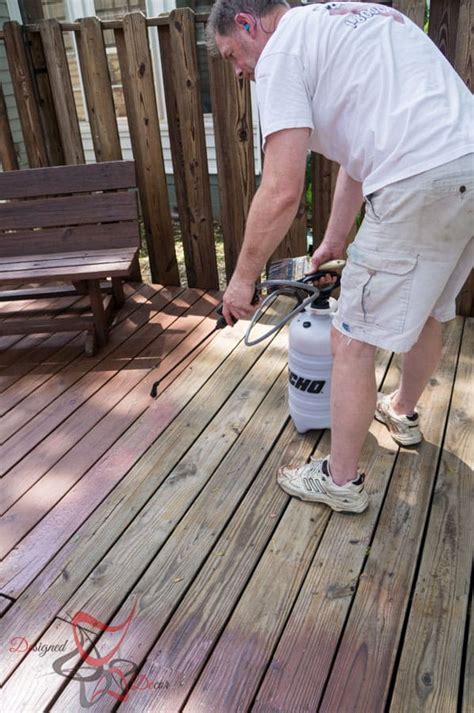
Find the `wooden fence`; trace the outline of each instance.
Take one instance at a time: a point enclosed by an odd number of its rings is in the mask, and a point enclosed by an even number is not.
[[[140,13],[127,14],[121,20],[102,22],[96,18],[86,18],[71,24],[46,19],[35,25],[21,26],[15,22],[4,23],[0,38],[5,43],[28,160],[30,167],[84,163],[84,153],[63,36],[65,32],[75,32],[81,73],[96,161],[120,160],[122,156],[104,38],[104,30],[114,30],[133,154],[136,162],[142,212],[153,281],[168,285],[180,284],[163,156],[149,36],[149,30],[158,33],[177,202],[188,285],[210,289],[219,287],[212,211],[196,45],[196,27],[208,18],[184,7],[157,18],[146,18]],[[232,274],[241,245],[247,212],[256,187],[250,89],[248,83],[236,79],[229,64],[209,55],[208,62],[218,173],[218,184],[227,278]],[[472,0],[432,0],[429,34],[472,88],[471,32]],[[329,215],[337,167],[319,155],[312,154],[312,227],[315,246],[321,241]],[[288,234],[275,255],[304,255],[307,248],[306,200],[302,195],[301,208]],[[4,171],[18,168],[3,96],[0,90],[0,158]],[[391,4],[422,26],[424,19],[424,0],[394,0]],[[474,290],[472,278],[464,289],[458,305],[461,314],[471,314]]]

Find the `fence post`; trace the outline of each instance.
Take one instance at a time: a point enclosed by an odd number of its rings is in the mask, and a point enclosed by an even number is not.
[[[22,29],[17,22],[6,22],[3,27],[5,46],[11,74],[18,112],[30,168],[43,167],[48,166],[48,157],[41,125],[40,115],[35,92],[35,86],[27,56]]]
[[[253,131],[250,88],[249,83],[242,80],[237,80],[229,63],[224,62],[222,58],[208,54],[212,110],[217,159],[219,195],[227,280],[231,279],[242,243],[248,211],[255,192],[255,177]]]
[[[301,256],[307,254],[308,250],[307,241],[307,223],[306,200],[306,186],[304,186],[296,216],[286,236],[280,243],[270,258],[269,262],[280,259]]]
[[[80,31],[77,44],[87,108],[96,160],[105,161],[121,160],[122,155],[116,118],[113,96],[101,23],[99,18],[90,18],[80,19]]]
[[[18,157],[17,157],[9,122],[2,84],[0,84],[0,162],[4,171],[15,170],[19,169]]]
[[[459,0],[431,0],[430,7],[430,16],[428,34],[452,65],[455,63],[456,50],[456,34],[458,29],[459,9]]]
[[[472,52],[472,29],[474,22],[474,14],[472,0],[461,0],[459,8],[458,26],[454,66],[471,91],[474,89],[474,79],[473,74],[474,66]]]
[[[122,30],[114,30],[118,53],[133,152],[136,164],[141,203],[146,235],[152,281],[167,285],[180,285],[179,274],[174,245],[172,225],[163,157],[150,50],[145,16],[140,12],[125,14]]]
[[[335,163],[327,159],[320,154],[312,153],[312,187],[313,191],[312,200],[312,216],[313,246],[315,250],[323,240],[332,206],[332,199],[339,166]]]
[[[215,289],[219,287],[214,237],[211,201],[203,116],[200,93],[194,22],[194,13],[188,8],[171,11],[169,21],[176,103],[178,111],[186,191],[191,238],[190,242],[183,241],[189,285],[206,289]]]
[[[181,238],[185,256],[188,284],[192,284],[194,278],[190,268],[192,264],[192,257],[189,253],[189,247],[192,241],[191,234],[191,226],[188,197],[184,171],[184,158],[180,127],[180,118],[178,110],[172,59],[173,50],[171,45],[170,28],[169,23],[157,27],[158,32],[166,111],[173,169],[174,183],[181,233]]]
[[[392,6],[407,16],[420,27],[423,28],[424,22],[425,0],[393,0]]]
[[[44,20],[39,23],[40,32],[48,71],[64,156],[66,164],[84,164],[85,160],[70,74],[60,24],[55,20]]]
[[[24,27],[24,33],[27,43],[28,54],[35,82],[38,109],[42,125],[43,133],[49,165],[54,166],[61,165],[65,163],[58,123],[43,48],[41,37],[39,31],[31,31]]]

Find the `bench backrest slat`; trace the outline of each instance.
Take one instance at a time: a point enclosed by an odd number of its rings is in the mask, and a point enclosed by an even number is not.
[[[45,229],[40,231],[17,231],[0,235],[0,258],[7,258],[24,255],[41,255],[58,253],[77,252],[83,250],[106,250],[110,248],[135,248],[139,247],[138,227],[136,222],[121,222],[119,223],[106,223],[99,225],[88,225]],[[18,246],[23,246],[20,251]]]
[[[138,216],[136,193],[130,191],[87,195],[76,195],[67,197],[7,202],[0,204],[0,231],[27,229],[114,222],[125,220],[136,220]]]
[[[125,189],[136,186],[135,165],[133,161],[116,161],[93,164],[66,166],[11,171],[0,173],[0,200],[23,198],[35,198],[45,196],[63,195],[86,192]]]

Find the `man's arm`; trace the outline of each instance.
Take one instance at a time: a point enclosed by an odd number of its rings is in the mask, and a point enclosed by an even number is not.
[[[312,269],[317,270],[318,266],[330,260],[342,257],[347,239],[363,201],[362,184],[351,178],[341,166],[337,178],[330,216],[323,241],[313,254],[312,259]]]
[[[266,143],[265,159],[261,184],[252,202],[248,215],[243,243],[235,270],[224,296],[223,314],[230,325],[233,317],[237,319],[248,317],[256,309],[251,303],[257,281],[267,261],[287,232],[297,212],[304,184],[306,160],[309,140],[310,130],[304,128],[278,131],[268,137]]]

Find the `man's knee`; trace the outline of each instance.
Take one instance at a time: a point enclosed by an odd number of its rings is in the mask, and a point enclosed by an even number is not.
[[[376,347],[343,334],[338,330],[333,327],[331,331],[331,343],[332,353],[334,358],[347,358],[348,360],[359,359],[374,359],[376,350]]]

